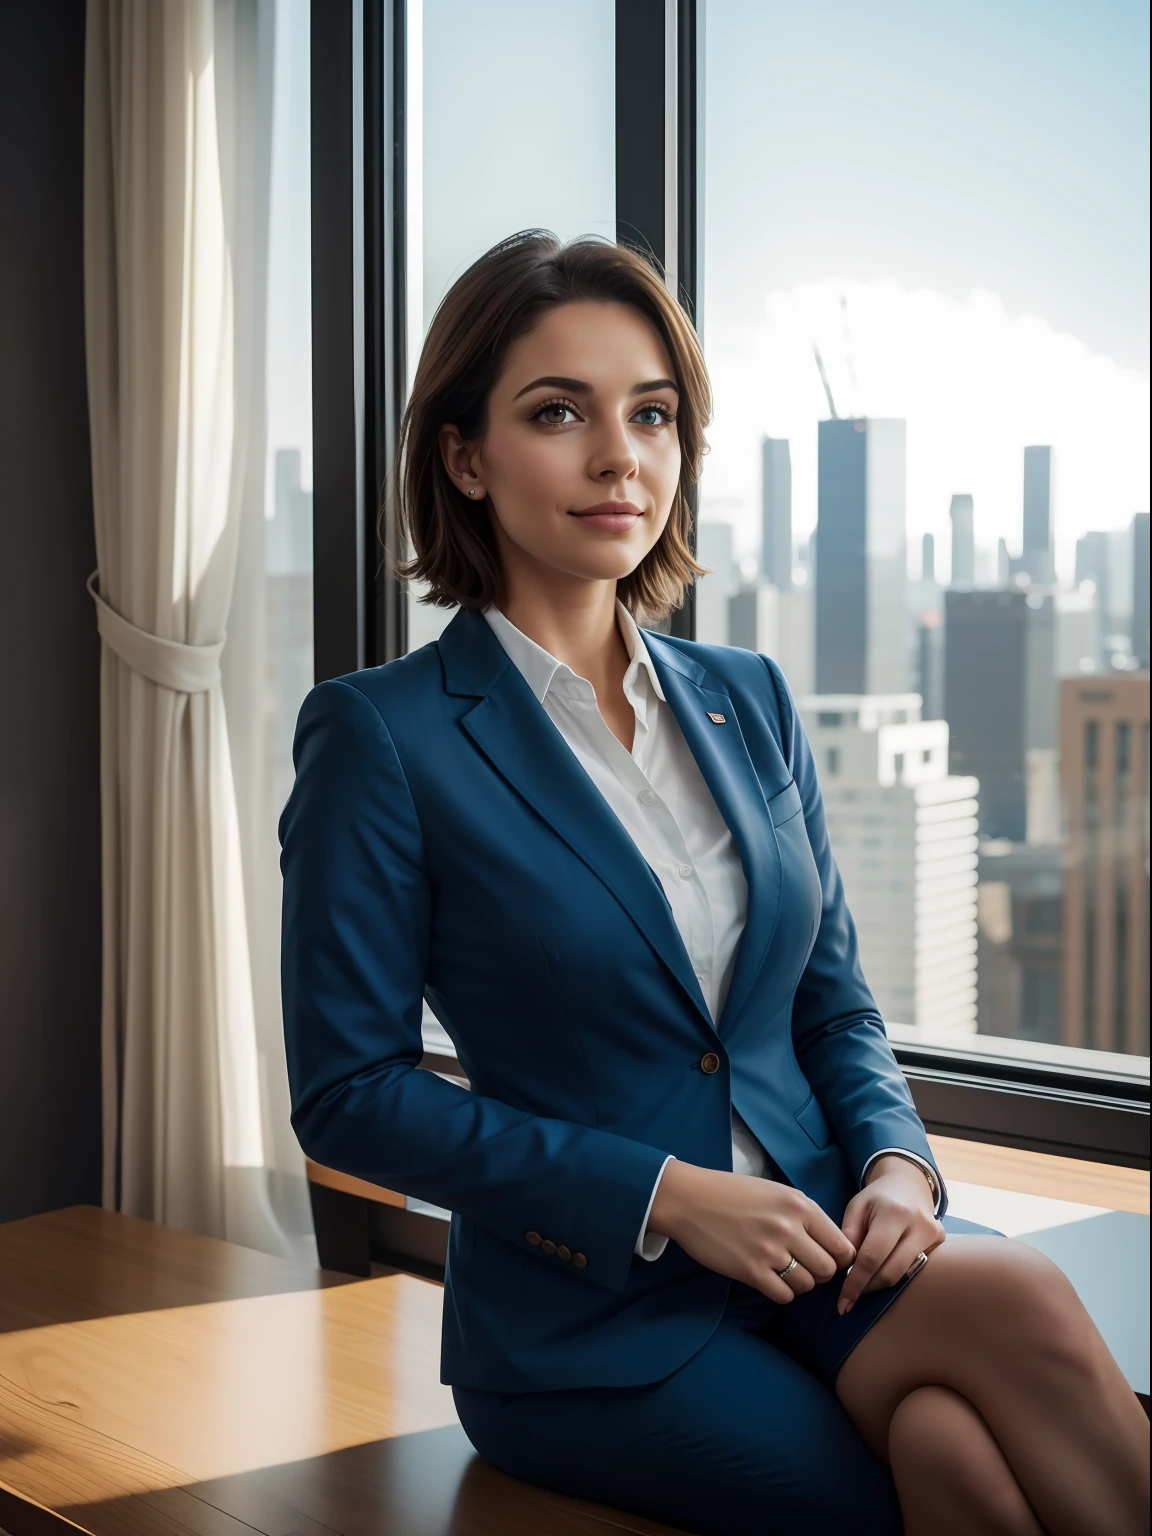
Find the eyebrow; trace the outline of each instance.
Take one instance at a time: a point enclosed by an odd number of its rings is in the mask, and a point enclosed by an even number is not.
[[[591,394],[594,388],[586,381],[560,376],[542,376],[523,387],[513,398],[515,400],[534,389],[541,387],[548,387],[564,389],[574,393]],[[670,389],[679,394],[677,383],[667,377],[639,383],[632,388],[631,395],[636,396],[662,389]]]

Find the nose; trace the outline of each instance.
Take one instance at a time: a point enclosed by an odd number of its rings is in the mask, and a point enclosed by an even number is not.
[[[618,421],[606,422],[597,437],[589,467],[591,476],[601,482],[625,481],[636,477],[639,467],[638,460],[625,423]]]

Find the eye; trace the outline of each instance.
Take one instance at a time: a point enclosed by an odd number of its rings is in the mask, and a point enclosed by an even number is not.
[[[532,411],[529,419],[550,427],[566,425],[578,418],[577,408],[568,400],[552,400],[543,403]]]
[[[633,420],[644,426],[659,427],[669,424],[675,420],[673,412],[666,406],[659,402],[652,402],[640,408],[634,413]]]

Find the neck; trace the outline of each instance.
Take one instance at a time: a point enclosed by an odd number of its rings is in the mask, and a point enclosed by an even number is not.
[[[614,688],[620,690],[629,659],[616,619],[616,581],[582,580],[538,581],[517,579],[505,568],[505,591],[500,606],[505,616],[523,633],[592,684],[601,700]]]

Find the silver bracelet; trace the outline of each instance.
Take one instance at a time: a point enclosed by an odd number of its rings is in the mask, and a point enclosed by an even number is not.
[[[899,1151],[884,1152],[881,1156],[896,1156],[915,1167],[923,1174],[927,1181],[933,1198],[934,1206],[939,1203],[940,1195],[940,1186],[935,1171],[918,1160]]]

